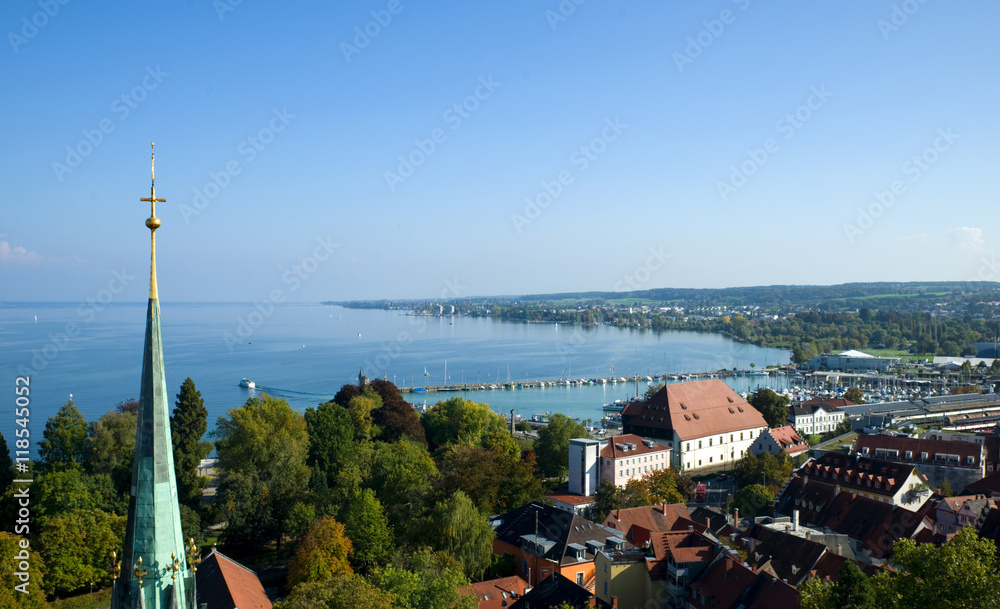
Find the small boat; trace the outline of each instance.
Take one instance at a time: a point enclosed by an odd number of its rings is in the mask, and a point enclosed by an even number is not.
[[[425,393],[428,391],[424,388],[422,387],[412,388],[411,392],[420,393]]]
[[[255,382],[247,378],[242,378],[238,385],[243,388],[255,389]]]

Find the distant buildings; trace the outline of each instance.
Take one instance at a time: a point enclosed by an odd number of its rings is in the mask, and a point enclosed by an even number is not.
[[[909,438],[904,436],[876,435],[859,435],[855,441],[853,452],[858,457],[870,457],[917,467],[935,488],[939,488],[946,480],[955,491],[959,491],[971,483],[986,476],[986,449],[983,444],[963,441]]]
[[[738,460],[768,426],[761,414],[720,379],[669,384],[646,401],[629,403],[622,412],[623,432],[660,440],[672,448],[671,456],[673,464],[678,470],[694,470],[726,466]]]
[[[832,431],[845,419],[845,413],[835,406],[827,402],[815,401],[811,401],[800,404],[792,405],[790,418],[793,426],[799,433],[805,436],[824,433]],[[843,400],[849,405],[853,405],[853,403]]]
[[[823,354],[815,356],[806,362],[806,367],[812,370],[818,370],[822,369],[829,370],[858,371],[871,372],[885,372],[899,363],[900,358],[885,358],[872,356],[868,354],[853,350],[849,350],[838,354]]]
[[[847,490],[867,498],[890,505],[903,507],[916,512],[928,499],[932,490],[928,480],[917,468],[912,465],[832,452],[827,452],[819,458],[807,462],[793,474],[793,479],[800,478],[808,482],[822,484],[833,488],[834,494]]]

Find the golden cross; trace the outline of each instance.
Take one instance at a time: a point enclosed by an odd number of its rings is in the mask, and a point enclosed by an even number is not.
[[[155,215],[155,203],[160,202],[166,202],[166,200],[156,198],[155,193],[155,143],[151,143],[152,154],[151,167],[152,177],[151,194],[151,198],[141,198],[140,201],[151,203],[151,217],[146,221],[147,226],[153,231],[159,226],[159,222]]]

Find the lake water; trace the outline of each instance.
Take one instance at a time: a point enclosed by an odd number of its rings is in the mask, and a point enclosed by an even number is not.
[[[412,386],[597,377],[618,376],[686,373],[789,363],[790,352],[737,343],[719,335],[683,332],[658,333],[629,329],[512,323],[482,318],[412,316],[400,311],[346,309],[315,304],[287,304],[261,310],[250,304],[186,304],[165,302],[160,306],[168,388],[172,400],[186,376],[194,380],[208,407],[210,428],[228,409],[240,406],[251,393],[237,386],[242,377],[252,378],[261,390],[285,399],[299,411],[331,398],[343,383],[355,382],[361,368],[370,379],[384,377],[402,387]],[[88,420],[94,420],[121,401],[139,395],[146,303],[118,304],[99,310],[66,303],[5,303],[0,306],[0,383],[10,388],[0,390],[0,429],[13,449],[14,380],[18,374],[31,373],[33,448],[41,438],[45,420],[71,397]],[[476,391],[460,394],[505,413],[514,408],[521,415],[557,411],[581,419],[599,419],[602,404],[635,394],[634,382],[614,385],[567,386],[514,390]],[[739,377],[727,380],[738,392],[783,382],[783,377]],[[408,395],[418,404],[453,397],[453,393]]]

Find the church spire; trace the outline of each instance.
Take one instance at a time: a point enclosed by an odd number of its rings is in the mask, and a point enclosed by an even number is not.
[[[155,198],[155,164],[151,196],[140,200],[151,204],[151,213],[145,224],[151,230],[151,260],[150,283],[133,472],[124,547],[112,597],[113,609],[193,609],[195,605],[193,573],[182,534],[173,459],[172,441],[160,326],[160,313],[156,276],[155,232],[161,223],[155,215],[155,204],[166,200]]]

